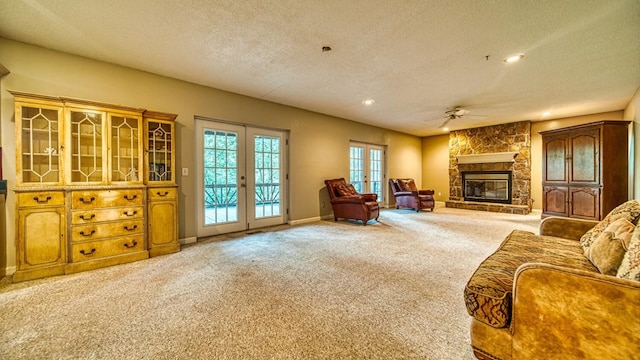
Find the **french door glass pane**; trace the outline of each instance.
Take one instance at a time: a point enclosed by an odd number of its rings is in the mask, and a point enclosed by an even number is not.
[[[230,131],[204,130],[204,187],[205,221],[206,225],[238,221],[238,133]]]
[[[382,193],[383,189],[382,182],[382,150],[378,149],[370,149],[369,156],[369,164],[370,172],[369,181],[370,187],[369,192],[375,193],[378,195],[378,199],[383,199],[383,195]]]
[[[353,185],[357,192],[361,193],[364,189],[364,150],[362,147],[352,146],[350,148],[350,177],[349,182]]]
[[[261,135],[254,136],[255,150],[255,165],[254,169],[255,175],[255,218],[277,216],[281,215],[280,198],[280,155],[280,138]]]

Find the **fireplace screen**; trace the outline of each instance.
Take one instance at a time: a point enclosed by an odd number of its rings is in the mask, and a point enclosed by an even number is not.
[[[463,180],[464,198],[465,201],[478,201],[502,203],[511,203],[511,172],[463,172],[462,175]]]

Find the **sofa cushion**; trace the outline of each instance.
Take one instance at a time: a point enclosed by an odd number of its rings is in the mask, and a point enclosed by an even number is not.
[[[626,202],[613,209],[607,216],[581,237],[580,242],[584,250],[585,256],[589,257],[589,248],[595,239],[613,222],[621,218],[629,221],[635,225],[640,217],[640,202],[634,199]]]
[[[640,226],[636,226],[631,238],[626,252],[618,269],[616,277],[640,281]]]
[[[601,273],[615,276],[627,250],[635,227],[632,223],[625,219],[618,219],[610,224],[593,242],[588,249],[588,258],[598,269]]]
[[[540,262],[597,272],[597,268],[584,256],[583,249],[578,241],[548,236],[537,235],[528,231],[515,230],[505,239],[497,250],[482,262],[471,277],[464,290],[465,303],[468,313],[479,321],[497,328],[508,327],[511,319],[512,299],[512,292],[515,272],[520,265],[529,262]]]

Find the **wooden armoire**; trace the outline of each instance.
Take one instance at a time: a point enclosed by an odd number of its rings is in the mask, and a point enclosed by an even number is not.
[[[543,178],[543,204],[542,217],[559,216],[593,220],[600,220],[616,206],[628,200],[629,155],[629,121],[600,121],[555,130],[541,131],[543,152],[542,174]]]
[[[145,259],[149,257],[179,251],[178,230],[178,187],[175,181],[175,115],[85,100],[49,96],[11,91],[15,98],[16,148],[16,269],[13,280],[20,281],[87,270]]]

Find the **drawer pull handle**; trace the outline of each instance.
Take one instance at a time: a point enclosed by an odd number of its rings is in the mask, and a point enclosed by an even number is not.
[[[94,249],[93,247],[89,252],[85,252],[85,250],[84,249],[80,250],[80,253],[85,256],[92,256],[96,251],[95,247]]]
[[[135,216],[137,213],[137,211],[129,211],[131,210],[124,212],[124,215],[127,216]]]
[[[39,195],[34,197],[33,196],[33,201],[34,200],[38,203],[47,203],[50,199],[51,201],[51,196],[48,196],[44,197]]]
[[[157,195],[161,197],[167,196],[169,192],[167,191],[166,191],[162,194],[161,192],[157,192]]]
[[[83,214],[82,214],[78,217],[81,219],[86,221],[91,220],[95,217],[95,214],[91,214],[90,216],[86,216]]]
[[[137,225],[132,225],[134,226],[130,228],[127,224],[125,227],[124,225],[124,229],[128,231],[132,231],[137,229]]]
[[[137,197],[137,195],[129,196],[130,195],[125,195],[124,198],[129,201],[132,201],[136,199]]]
[[[80,235],[85,236],[92,236],[96,231],[97,230],[93,229],[88,233],[85,233],[83,229],[83,231],[80,231]]]
[[[95,199],[95,197],[91,197],[88,199],[84,199],[86,198],[82,197],[78,199],[84,204],[89,204],[93,203],[93,202]]]
[[[133,248],[137,246],[137,241],[133,240],[131,245],[127,243],[126,243],[123,245],[127,248]]]

